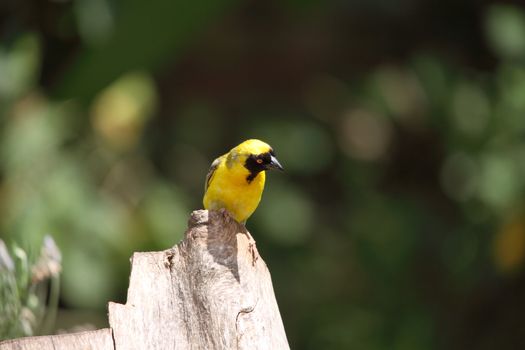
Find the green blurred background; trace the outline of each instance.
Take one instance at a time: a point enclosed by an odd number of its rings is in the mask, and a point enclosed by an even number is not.
[[[247,225],[270,269],[287,334],[293,349],[516,349],[525,347],[525,9],[519,1],[433,0],[278,1],[2,0],[0,4],[0,233],[2,238],[36,252],[46,234],[53,236],[63,254],[59,313],[56,330],[89,323],[96,327],[106,326],[106,304],[109,300],[125,302],[129,272],[129,258],[133,251],[164,250],[182,239],[190,211],[201,207],[204,178],[211,160],[247,138],[261,138],[272,145],[287,172],[270,174],[262,203]]]

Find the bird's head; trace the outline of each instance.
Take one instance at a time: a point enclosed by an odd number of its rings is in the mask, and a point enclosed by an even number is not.
[[[277,159],[273,150],[267,143],[256,139],[252,139],[245,141],[230,151],[231,158],[226,162],[235,160],[239,162],[255,177],[261,171],[274,169],[283,170],[283,168]]]

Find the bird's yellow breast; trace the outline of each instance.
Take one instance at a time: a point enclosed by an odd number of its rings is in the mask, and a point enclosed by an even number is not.
[[[215,209],[226,208],[238,222],[244,222],[250,217],[257,207],[260,202],[265,182],[265,171],[261,172],[249,182],[247,178],[249,173],[243,165],[227,167],[225,158],[223,158],[214,173],[210,181],[203,200],[204,207],[207,209]]]

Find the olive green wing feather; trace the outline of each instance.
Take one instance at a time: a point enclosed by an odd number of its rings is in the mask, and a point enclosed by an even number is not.
[[[205,192],[204,190],[205,194],[212,180],[216,170],[225,157],[225,155],[222,156],[214,160],[211,165],[209,169],[208,173],[206,177],[205,188]]]

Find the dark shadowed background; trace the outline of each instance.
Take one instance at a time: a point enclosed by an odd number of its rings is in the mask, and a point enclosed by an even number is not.
[[[273,146],[286,172],[270,174],[262,203],[247,225],[271,271],[277,298],[292,349],[519,349],[525,346],[525,9],[520,1],[436,0],[272,1],[0,0],[0,233],[18,262],[22,253],[36,255],[45,235],[52,236],[63,255],[57,325],[37,333],[106,326],[106,301],[125,301],[131,252],[166,249],[181,240],[190,211],[201,207],[204,179],[211,160],[247,138],[260,138]],[[0,302],[5,308],[9,302],[3,290]]]

